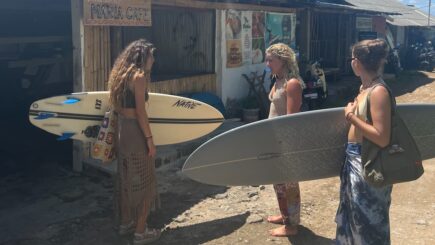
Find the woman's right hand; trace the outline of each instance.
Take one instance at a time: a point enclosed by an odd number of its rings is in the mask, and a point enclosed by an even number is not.
[[[349,102],[345,108],[344,111],[345,118],[347,119],[347,117],[348,117],[350,113],[355,113],[356,108],[358,104],[357,100],[353,101],[355,102]]]
[[[154,158],[156,154],[156,146],[155,146],[152,138],[148,138],[146,139],[147,143],[148,151],[148,156],[152,157]]]

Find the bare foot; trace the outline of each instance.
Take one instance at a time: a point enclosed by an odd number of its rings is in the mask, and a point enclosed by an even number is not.
[[[278,224],[283,224],[283,219],[281,215],[276,215],[274,216],[269,216],[267,219],[267,220],[269,223]]]
[[[298,231],[297,226],[281,226],[281,227],[273,229],[269,231],[269,234],[276,237],[285,237],[295,235],[299,232]]]

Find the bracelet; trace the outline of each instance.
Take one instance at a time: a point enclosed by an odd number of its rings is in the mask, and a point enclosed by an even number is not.
[[[154,137],[151,135],[149,136],[145,136],[146,139],[150,139]]]
[[[350,121],[352,115],[354,115],[354,112],[348,112],[345,117],[347,121]]]

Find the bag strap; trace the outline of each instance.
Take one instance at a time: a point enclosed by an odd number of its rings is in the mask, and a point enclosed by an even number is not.
[[[392,93],[392,92],[388,86],[388,84],[387,86],[383,80],[381,80],[383,81],[373,86],[368,93],[367,98],[366,96],[367,112],[367,118],[370,123],[372,123],[372,120],[370,108],[370,97],[373,90],[378,86],[382,86],[388,90],[386,91],[388,91],[391,104],[391,116],[393,116],[396,112],[396,101]]]

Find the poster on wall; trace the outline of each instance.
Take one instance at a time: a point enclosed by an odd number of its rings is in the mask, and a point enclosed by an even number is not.
[[[265,13],[263,12],[253,12],[252,15],[252,64],[258,64],[264,62],[265,43],[264,39],[265,29]]]
[[[295,41],[296,43],[295,34],[296,18],[296,14],[266,13],[266,20],[265,41],[267,47],[273,44],[278,43],[284,43],[288,45],[293,48],[295,48]]]
[[[255,38],[264,38],[265,28],[265,13],[263,12],[253,12],[252,15],[252,37]]]
[[[233,10],[227,10],[226,13],[225,27],[226,35],[226,39],[228,40],[241,39],[242,22],[241,21],[242,16],[241,15],[241,11]]]
[[[226,41],[227,63],[227,68],[233,68],[242,66],[243,62],[243,53],[242,30],[242,12],[235,10],[227,10],[225,17],[225,31]]]
[[[250,11],[246,11],[242,12],[242,32],[243,52],[243,64],[246,65],[252,64],[252,16],[252,12]]]
[[[264,62],[265,44],[264,38],[258,38],[252,40],[252,64],[259,64]]]
[[[242,44],[241,40],[227,40],[226,42],[227,62],[227,68],[233,68],[242,66],[243,61],[242,54]]]
[[[280,42],[284,43],[293,48],[295,47],[295,36],[296,14],[268,13],[257,11],[254,12],[250,11],[227,10],[225,13],[225,30],[227,61],[227,68],[233,68],[253,64],[259,64],[265,62],[265,49],[272,44]]]

